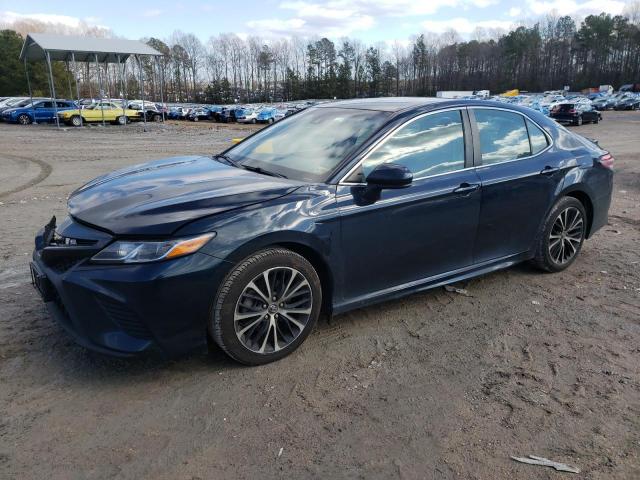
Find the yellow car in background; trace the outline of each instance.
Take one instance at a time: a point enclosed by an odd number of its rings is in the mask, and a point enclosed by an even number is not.
[[[110,123],[124,125],[133,120],[140,120],[140,116],[141,112],[139,110],[125,109],[123,110],[122,106],[112,102],[100,102],[80,110],[76,109],[63,111],[58,114],[61,121],[69,125],[79,127],[82,123],[95,122],[102,122],[103,120]]]

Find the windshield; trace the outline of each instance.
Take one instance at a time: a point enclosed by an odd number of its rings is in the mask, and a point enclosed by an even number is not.
[[[389,112],[326,107],[309,109],[279,121],[234,147],[226,153],[229,158],[240,165],[258,168],[294,179],[311,182],[325,181],[329,173],[343,160],[358,147],[389,118]]]

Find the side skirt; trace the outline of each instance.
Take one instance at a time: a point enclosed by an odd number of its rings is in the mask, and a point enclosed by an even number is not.
[[[437,275],[396,286],[351,299],[340,304],[334,304],[332,311],[334,315],[338,314],[390,300],[400,298],[410,294],[434,288],[455,282],[462,281],[499,270],[504,269],[532,258],[531,252],[525,252],[519,254],[508,256]]]

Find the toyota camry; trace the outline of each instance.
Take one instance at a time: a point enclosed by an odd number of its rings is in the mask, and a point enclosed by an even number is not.
[[[545,272],[560,272],[576,260],[584,242],[606,223],[612,190],[613,156],[593,142],[570,131],[532,109],[488,101],[415,98],[390,98],[341,101],[316,105],[268,126],[218,155],[171,158],[128,167],[100,177],[72,192],[68,202],[69,217],[58,223],[55,217],[37,233],[31,265],[32,279],[53,317],[82,345],[101,352],[126,356],[157,349],[171,356],[207,346],[209,339],[238,362],[255,365],[280,359],[300,347],[321,314],[333,315],[529,261]]]

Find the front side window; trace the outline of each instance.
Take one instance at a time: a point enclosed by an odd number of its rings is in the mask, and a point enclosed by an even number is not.
[[[481,151],[482,165],[492,164],[530,156],[531,150],[524,117],[519,114],[500,110],[484,109],[474,109],[474,113],[479,132]]]
[[[464,168],[465,158],[464,133],[460,110],[455,110],[427,115],[417,119],[400,128],[370,154],[366,158],[362,165],[364,179],[379,165],[383,163],[393,163],[403,165],[409,169],[416,178],[439,174]]]
[[[389,118],[389,112],[332,107],[321,107],[306,110],[292,117],[288,117],[261,131],[226,152],[227,157],[241,166],[256,167],[294,179],[311,182],[325,181],[328,176],[342,161],[359,147]]]

